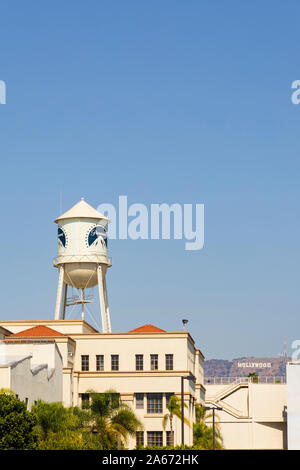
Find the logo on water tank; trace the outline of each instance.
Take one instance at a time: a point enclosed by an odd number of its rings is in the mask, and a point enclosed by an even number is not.
[[[100,242],[103,246],[107,247],[107,232],[106,228],[101,225],[94,225],[89,231],[86,237],[86,243],[88,247],[95,246],[97,246]]]
[[[61,227],[58,227],[58,242],[60,246],[65,248],[67,244],[67,239],[66,235],[64,231]]]

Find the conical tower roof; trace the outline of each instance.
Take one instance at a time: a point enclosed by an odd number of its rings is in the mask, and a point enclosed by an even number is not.
[[[80,218],[86,218],[100,220],[104,220],[108,222],[110,222],[110,220],[101,213],[99,212],[90,205],[83,199],[85,198],[81,198],[81,200],[77,203],[70,209],[66,212],[59,216],[54,222],[57,223],[61,220],[67,219]]]

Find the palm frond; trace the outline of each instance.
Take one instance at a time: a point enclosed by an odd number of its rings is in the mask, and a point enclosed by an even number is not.
[[[167,424],[170,418],[170,414],[168,413],[166,413],[163,418],[162,422],[162,426],[164,431],[166,430]]]

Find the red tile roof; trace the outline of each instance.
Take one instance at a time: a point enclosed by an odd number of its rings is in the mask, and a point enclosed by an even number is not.
[[[166,332],[166,331],[155,326],[150,324],[147,324],[140,327],[129,331],[129,333],[157,333]]]
[[[14,334],[12,334],[8,337],[11,339],[14,338],[25,337],[29,338],[34,337],[50,337],[65,336],[65,335],[53,329],[46,326],[40,325],[33,327]]]

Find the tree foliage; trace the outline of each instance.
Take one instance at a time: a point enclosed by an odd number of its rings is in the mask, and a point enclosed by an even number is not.
[[[113,449],[124,447],[128,440],[129,435],[134,435],[137,429],[143,427],[135,415],[132,409],[120,401],[119,394],[112,390],[109,390],[103,393],[97,393],[90,390],[90,402],[86,409],[81,409],[77,407],[66,408],[60,403],[48,403],[40,401],[32,408],[32,412],[36,419],[37,424],[35,430],[38,437],[38,443],[37,448],[41,450],[58,450],[62,449],[71,450],[86,450]]]
[[[36,440],[36,436],[34,430],[36,423],[35,416],[27,410],[25,403],[20,400],[10,393],[4,392],[0,393],[0,450],[9,449],[27,450],[35,448]]]
[[[73,450],[86,448],[85,435],[85,428],[89,419],[87,413],[75,407],[65,408],[62,403],[58,402],[48,403],[43,401],[39,401],[32,407],[32,412],[36,419],[37,424],[35,430],[38,437],[38,443],[37,447],[41,450],[52,449],[54,450],[63,449]]]
[[[174,417],[179,417],[177,418],[181,419],[181,402],[180,398],[174,395],[170,397],[167,408],[169,412],[164,415],[162,425],[164,430],[166,430],[167,424],[169,421],[170,425],[170,429],[172,437],[172,442],[174,438],[173,429],[173,423]],[[185,417],[184,418],[184,422],[189,426],[191,425],[190,424],[189,420]],[[185,405],[183,406],[187,408],[187,404],[183,404]]]
[[[212,426],[207,426],[206,420],[212,418],[212,412],[210,411],[208,412],[204,406],[200,404],[196,404],[196,422],[193,426],[193,438],[194,446],[198,446],[204,450],[208,450],[213,448],[213,430]],[[217,414],[215,414],[215,449],[223,449],[223,440],[220,429],[219,422],[218,423],[219,418]]]
[[[91,401],[90,405],[91,417],[91,430],[94,437],[91,442],[98,443],[100,449],[119,449],[127,444],[129,436],[134,436],[137,430],[143,428],[142,424],[138,419],[132,409],[127,405],[121,402],[119,394],[113,390],[109,390],[103,393],[97,393],[92,390],[89,391]]]

